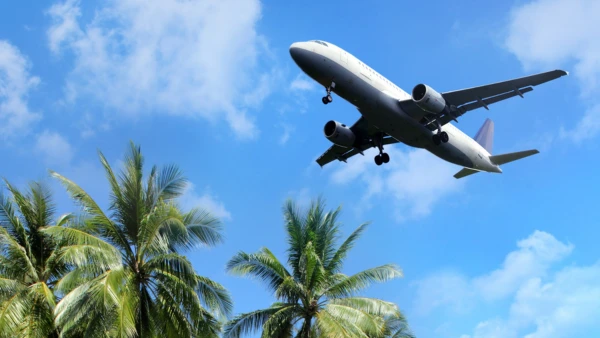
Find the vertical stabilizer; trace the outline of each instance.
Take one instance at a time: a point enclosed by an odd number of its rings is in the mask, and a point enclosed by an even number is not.
[[[484,123],[475,136],[474,140],[479,144],[491,154],[493,145],[494,127],[494,122],[488,118]]]

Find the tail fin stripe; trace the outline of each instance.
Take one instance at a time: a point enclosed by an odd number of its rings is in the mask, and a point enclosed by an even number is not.
[[[494,127],[494,122],[488,118],[484,123],[477,133],[474,139],[478,143],[491,154],[493,145]]]

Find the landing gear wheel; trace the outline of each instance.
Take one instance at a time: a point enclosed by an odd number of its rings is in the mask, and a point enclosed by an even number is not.
[[[327,104],[331,102],[332,101],[329,101],[327,96],[323,97],[322,100],[323,104]]]
[[[328,95],[323,99],[327,100],[328,103],[332,102],[332,100],[333,100],[331,95]]]
[[[446,132],[441,132],[440,137],[440,138],[443,143],[447,143],[449,141],[449,137],[447,133]]]
[[[380,166],[383,162],[382,156],[380,155],[376,155],[374,159],[376,164],[376,165]]]
[[[389,155],[387,153],[383,153],[380,155],[383,163],[388,163],[390,159]]]
[[[432,136],[432,140],[435,145],[440,145],[441,143],[441,138],[439,134],[435,134]]]

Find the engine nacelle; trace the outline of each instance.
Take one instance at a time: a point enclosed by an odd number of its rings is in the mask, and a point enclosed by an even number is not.
[[[437,114],[441,113],[446,107],[446,103],[444,99],[441,94],[437,92],[430,87],[424,84],[418,84],[413,88],[412,93],[412,100],[422,109],[430,113]]]
[[[324,127],[324,133],[327,139],[333,143],[340,146],[347,147],[351,147],[355,144],[356,137],[352,130],[345,125],[340,123],[336,121],[331,120],[326,123]]]

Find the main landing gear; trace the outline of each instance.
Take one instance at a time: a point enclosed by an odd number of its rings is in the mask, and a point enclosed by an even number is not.
[[[439,121],[436,121],[438,132],[432,136],[432,140],[435,145],[440,145],[443,141],[443,143],[447,143],[449,141],[449,137],[447,133],[441,130],[441,123],[440,125]]]
[[[332,102],[331,90],[335,88],[335,82],[332,82],[330,86],[328,87],[326,87],[327,95],[322,98],[322,100],[323,104],[327,104]]]
[[[440,132],[442,133],[434,134],[432,137],[432,139],[435,145],[440,145],[443,141],[443,143],[447,143],[449,141],[449,137],[447,133],[445,132]]]
[[[376,164],[376,165],[380,166],[384,163],[388,163],[390,159],[389,155],[388,154],[383,152],[383,134],[379,134],[374,137],[373,141],[378,148],[380,153],[379,154],[375,156],[374,160]]]

